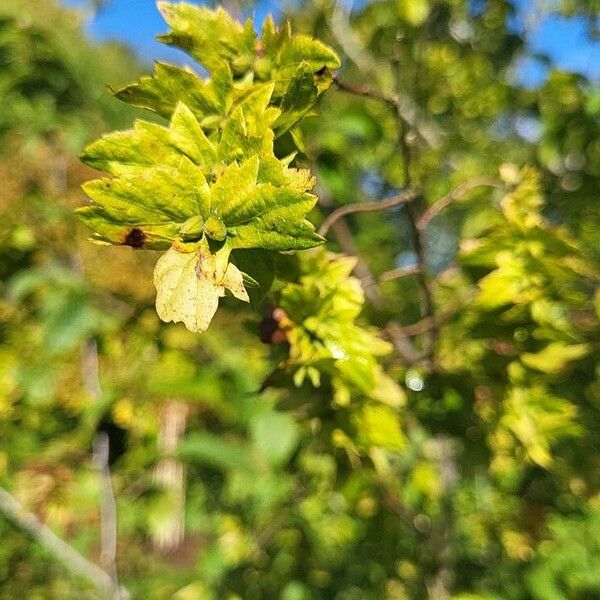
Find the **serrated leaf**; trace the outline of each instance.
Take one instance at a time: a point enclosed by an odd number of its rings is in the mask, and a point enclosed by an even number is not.
[[[233,67],[233,72],[239,74],[247,70],[252,63],[255,51],[256,37],[250,19],[243,26],[235,20],[222,8],[214,10],[185,3],[158,2],[158,8],[166,22],[172,28],[169,33],[158,37],[161,42],[181,48],[201,64],[210,70],[217,68],[225,61]]]
[[[178,233],[179,224],[166,222],[162,223],[145,223],[141,225],[133,225],[113,222],[110,216],[99,206],[87,206],[76,209],[76,212],[81,221],[95,232],[92,241],[104,242],[114,244],[126,245],[136,248],[142,248],[156,250],[164,250],[171,246]]]
[[[191,332],[201,332],[207,329],[217,309],[219,298],[225,295],[225,290],[229,290],[238,299],[249,302],[249,297],[244,287],[242,275],[238,268],[228,261],[228,251],[215,254],[211,253],[207,246],[202,245],[196,251],[188,253],[181,252],[175,248],[170,249],[158,260],[154,273],[154,283],[157,289],[156,308],[160,318],[164,321],[182,322]]]
[[[114,132],[103,136],[97,141],[88,146],[81,157],[82,161],[93,168],[113,174],[119,174],[126,167],[148,166],[169,161],[173,154],[169,147],[169,134],[167,129],[158,125],[137,119],[132,130]]]
[[[171,30],[168,34],[158,37],[162,42],[182,48],[215,75],[226,66],[244,87],[260,86],[261,82],[274,82],[272,104],[283,110],[275,129],[276,135],[280,135],[311,111],[321,93],[332,84],[331,70],[340,68],[340,60],[333,50],[324,44],[305,35],[292,35],[288,22],[279,30],[271,18],[264,21],[261,39],[257,39],[250,20],[243,25],[232,19],[223,9],[212,10],[183,3],[173,4],[159,2],[159,8]],[[164,96],[172,96],[175,85],[170,85],[166,77],[156,74],[154,82],[144,79],[120,92],[121,96],[137,97],[151,109],[157,109],[157,90],[167,87]],[[179,99],[186,102],[186,97],[183,93]],[[166,104],[161,109],[166,111]]]
[[[285,329],[290,347],[290,366],[296,366],[294,381],[298,386],[308,374],[314,382],[319,378],[307,370],[309,366],[318,374],[322,372],[330,375],[335,393],[340,401],[353,393],[395,407],[404,405],[405,395],[396,383],[384,373],[375,357],[391,352],[392,348],[389,343],[379,338],[373,330],[361,326],[355,322],[364,305],[364,294],[360,281],[350,274],[355,264],[355,259],[338,256],[321,251],[303,255],[299,261],[302,271],[298,281],[287,284],[282,290],[278,302],[286,316]]]
[[[259,164],[259,160],[256,155],[244,161],[239,165],[235,162],[226,167],[221,173],[211,188],[212,199],[210,200],[215,211],[230,224],[228,219],[237,206],[244,203],[249,194],[256,188],[256,183]]]
[[[231,239],[232,248],[251,248],[258,247],[266,249],[283,251],[308,249],[324,243],[324,239],[316,233],[312,224],[305,220],[300,222],[284,221],[279,221],[275,210],[274,211],[244,224],[235,227],[235,236]]]
[[[278,64],[279,68],[283,68],[291,66],[295,68],[299,63],[304,62],[314,72],[318,71],[324,68],[329,69],[338,69],[341,65],[339,58],[333,50],[321,42],[303,34],[292,36],[287,43],[282,44],[278,58]]]
[[[183,157],[187,157],[209,173],[216,158],[216,149],[206,136],[193,114],[183,103],[179,103],[168,128],[138,119],[131,130],[115,132],[104,136],[89,146],[81,157],[83,162],[96,169],[119,175],[129,172],[139,172],[140,168],[156,165],[168,165],[178,168]]]
[[[209,80],[203,80],[188,67],[180,67],[158,61],[155,66],[155,72],[153,76],[143,76],[135,83],[126,86],[115,91],[115,95],[118,99],[138,107],[150,110],[165,118],[170,118],[176,107],[180,102],[184,102],[199,119],[207,115],[216,114],[224,114],[227,109],[226,100],[230,94],[233,83],[232,77],[228,66],[224,65],[218,70],[216,76]]]
[[[274,135],[272,125],[280,113],[277,109],[268,106],[273,90],[273,85],[267,84],[254,89],[231,112],[224,124],[218,149],[218,158],[221,162],[229,163],[235,160],[242,160],[257,154],[272,154]]]
[[[125,223],[150,223],[164,221],[182,222],[197,214],[208,215],[209,189],[201,170],[185,157],[182,157],[178,169],[168,166],[154,166],[144,170],[143,174],[128,174],[118,178],[93,180],[83,185],[84,191],[97,205],[101,206],[114,222]]]
[[[170,127],[170,143],[180,152],[188,157],[206,173],[210,173],[213,166],[216,160],[217,150],[213,144],[208,138],[201,127],[196,117],[190,109],[183,103],[179,101],[172,116]]]
[[[279,105],[281,113],[274,125],[276,135],[280,135],[298,123],[305,114],[312,109],[318,98],[318,90],[314,81],[314,74],[304,64],[300,66],[286,82],[286,88],[283,94]]]

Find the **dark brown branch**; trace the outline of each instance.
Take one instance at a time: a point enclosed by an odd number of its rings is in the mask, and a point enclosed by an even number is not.
[[[448,206],[462,197],[470,191],[478,187],[493,187],[499,189],[503,189],[503,183],[496,179],[488,177],[478,177],[471,180],[464,182],[452,191],[435,202],[422,214],[416,224],[419,230],[424,230],[433,219]]]
[[[337,75],[333,75],[333,82],[337,89],[364,98],[368,98],[386,103],[396,111],[398,110],[398,100],[392,96],[383,93],[370,87],[343,81],[339,79]]]
[[[430,318],[433,325],[431,329],[426,331],[427,341],[427,352],[433,355],[435,342],[437,335],[437,328],[435,324],[435,307],[431,290],[425,273],[426,255],[426,249],[425,240],[417,226],[419,218],[418,209],[414,203],[409,203],[407,207],[407,213],[413,239],[419,270],[416,274],[417,280],[421,289],[423,301],[423,309],[422,313],[424,318]],[[398,145],[402,154],[404,166],[404,182],[405,188],[410,189],[413,185],[410,169],[411,157],[410,136],[409,125],[403,117],[398,106],[396,113],[399,131],[398,136]]]
[[[436,148],[440,146],[441,133],[433,122],[426,122],[420,114],[416,103],[410,98],[398,95],[392,95],[383,93],[376,89],[363,85],[347,82],[339,79],[337,75],[333,75],[333,82],[337,89],[345,93],[382,102],[391,107],[395,114],[397,113],[401,115],[403,120],[411,123],[418,135],[419,139],[429,146]]]
[[[415,276],[421,289],[423,301],[423,317],[431,319],[432,327],[426,330],[428,349],[431,352],[433,348],[437,334],[437,328],[435,320],[435,307],[431,290],[425,273],[426,251],[425,240],[417,226],[418,216],[416,207],[410,205],[407,212],[409,219],[409,223],[413,237],[414,243],[414,247],[417,258],[417,262],[419,269]]]
[[[364,202],[356,203],[340,207],[329,214],[317,232],[323,236],[327,234],[332,225],[340,219],[350,214],[365,212],[372,212],[385,210],[402,204],[411,202],[417,195],[410,189],[384,201]]]
[[[382,101],[391,107],[396,115],[399,127],[398,144],[404,161],[405,181],[406,191],[387,202],[402,199],[402,201],[392,203],[391,207],[408,201],[407,212],[413,236],[417,258],[417,264],[412,274],[416,275],[422,291],[423,301],[423,312],[424,318],[429,320],[431,327],[424,331],[428,336],[427,344],[431,352],[436,337],[435,310],[432,294],[424,272],[425,256],[425,242],[417,226],[419,218],[416,207],[411,202],[418,196],[411,188],[409,130],[408,124],[403,116],[400,104],[397,98],[368,87],[344,82],[334,75],[334,83],[339,90],[362,97]],[[365,210],[384,210],[384,202],[356,204],[342,207],[331,213],[318,231],[322,235],[327,232],[332,223],[348,214]],[[399,324],[394,323],[386,329],[397,350],[406,357],[408,337],[409,336]],[[409,351],[412,362],[418,362],[419,357],[411,343]],[[367,282],[367,287],[375,285],[375,278]]]
[[[424,362],[428,367],[430,362],[426,356],[418,352],[410,339],[410,334],[396,321],[390,321],[385,328],[385,332],[394,347],[395,351],[404,358],[409,365],[423,364]]]

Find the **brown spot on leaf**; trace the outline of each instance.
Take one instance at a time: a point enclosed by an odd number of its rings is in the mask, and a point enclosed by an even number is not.
[[[124,240],[123,244],[129,246],[133,248],[139,249],[143,247],[146,241],[146,236],[142,230],[138,228],[133,228],[127,235]]]
[[[325,66],[323,66],[323,67],[315,72],[315,75],[321,76],[322,75],[327,71],[327,67]]]

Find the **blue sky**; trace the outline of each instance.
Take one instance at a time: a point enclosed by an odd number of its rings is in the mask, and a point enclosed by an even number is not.
[[[180,62],[185,60],[184,55],[155,41],[154,36],[166,31],[166,27],[156,9],[154,0],[109,0],[106,7],[88,24],[89,34],[96,39],[117,39],[130,45],[146,60],[159,59]],[[594,80],[600,83],[600,40],[592,41],[587,34],[586,25],[583,19],[567,19],[554,15],[546,19],[531,32],[528,39],[528,45],[531,52],[548,54],[555,63],[561,68],[586,74]],[[535,85],[543,80],[544,70],[537,61],[524,61],[520,69],[520,79],[530,85]],[[259,23],[269,11],[276,17],[283,2],[275,0],[261,0],[255,10],[255,18]],[[89,0],[62,0],[63,4],[74,6],[86,6]],[[517,0],[519,6],[525,10],[531,7],[533,0]]]

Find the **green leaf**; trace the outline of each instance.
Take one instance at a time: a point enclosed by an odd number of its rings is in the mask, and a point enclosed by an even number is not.
[[[210,80],[203,80],[188,67],[180,67],[161,62],[157,62],[155,66],[155,75],[140,77],[137,82],[116,90],[115,95],[118,99],[133,105],[150,110],[165,118],[170,118],[177,105],[182,102],[200,119],[207,115],[224,114],[227,109],[227,100],[230,94],[233,83],[231,73],[227,65],[220,67],[217,75]]]
[[[336,53],[330,48],[321,42],[305,35],[301,35],[291,36],[285,28],[282,29],[287,33],[285,41],[280,46],[277,64],[279,69],[294,68],[301,63],[305,63],[306,67],[314,72],[318,71],[324,68],[333,70],[338,69],[341,65],[340,60]]]
[[[182,222],[198,213],[204,216],[208,216],[208,187],[201,170],[185,157],[181,157],[179,168],[167,166],[153,166],[144,171],[143,177],[133,174],[124,175],[118,178],[93,180],[83,185],[84,192],[94,200],[95,204],[102,207],[114,222],[139,223],[169,221]]]
[[[236,160],[241,160],[249,158],[254,154],[263,155],[272,155],[274,135],[272,127],[280,112],[269,105],[273,90],[273,84],[265,84],[255,88],[236,105],[227,118],[223,127],[218,152],[218,157],[220,161],[226,164]]]
[[[289,414],[276,412],[263,412],[254,415],[250,422],[250,431],[254,447],[262,453],[273,466],[278,466],[286,463],[297,445],[299,434],[297,425]]]
[[[294,250],[300,250],[312,248],[323,243],[325,239],[315,233],[313,225],[305,220],[298,222],[279,220],[277,212],[285,216],[286,211],[273,211],[263,216],[257,218],[246,224],[235,227],[235,236],[232,240],[232,248],[249,248],[258,247],[266,249],[283,251]]]
[[[235,219],[231,219],[231,215],[235,216],[235,208],[245,203],[247,198],[256,187],[257,176],[258,172],[259,160],[257,156],[253,156],[239,165],[235,162],[226,167],[221,173],[214,184],[211,189],[212,197],[211,203],[214,209],[218,211],[219,215],[226,220],[228,224],[235,224]]]
[[[300,121],[302,117],[310,111],[316,102],[318,97],[318,90],[314,82],[314,73],[303,64],[298,68],[288,80],[286,89],[279,104],[281,113],[274,125],[276,133],[278,136],[292,127]]]
[[[361,326],[355,322],[361,311],[364,303],[364,294],[360,281],[350,275],[356,260],[352,258],[342,257],[321,251],[302,255],[300,260],[301,274],[297,281],[289,283],[280,291],[279,304],[286,316],[285,321],[279,325],[284,327],[290,347],[288,366],[295,370],[294,383],[301,386],[306,374],[317,387],[322,372],[330,376],[336,398],[340,404],[347,404],[353,395],[357,397],[367,397],[396,408],[404,403],[405,395],[396,383],[384,373],[375,357],[391,352],[391,345],[378,337],[373,330]]]
[[[177,237],[179,230],[179,224],[170,222],[150,224],[146,222],[141,226],[113,222],[111,216],[98,206],[86,206],[76,210],[78,217],[95,232],[91,239],[100,243],[126,245],[137,249],[142,248],[156,250],[168,249]]]
[[[179,445],[178,454],[183,459],[204,463],[221,469],[226,471],[235,470],[240,470],[247,471],[252,470],[252,465],[245,448],[241,444],[223,438],[223,436],[219,436],[204,432],[199,432],[188,435]]]
[[[353,419],[362,443],[368,448],[375,446],[397,451],[402,450],[406,447],[407,442],[406,438],[401,429],[397,412],[387,406],[379,404],[366,404],[360,411],[355,414]]]
[[[580,427],[575,421],[577,414],[577,407],[569,401],[552,395],[542,386],[530,388],[517,387],[510,389],[503,403],[504,413],[501,418],[501,424],[509,430],[521,443],[525,449],[530,460],[543,467],[548,468],[552,463],[551,448],[558,440],[576,435],[580,432]]]
[[[136,121],[133,129],[109,134],[89,146],[81,157],[84,162],[92,167],[118,176],[129,173],[138,174],[142,168],[157,165],[178,168],[183,158],[187,158],[199,167],[205,173],[210,173],[216,158],[216,149],[208,139],[191,111],[184,104],[179,103],[168,128],[152,123],[140,120]]]
[[[269,251],[253,249],[251,250],[233,250],[231,257],[232,261],[244,275],[251,277],[258,285],[258,287],[252,286],[247,289],[251,304],[254,308],[258,308],[265,296],[269,292],[274,280],[274,253]]]

